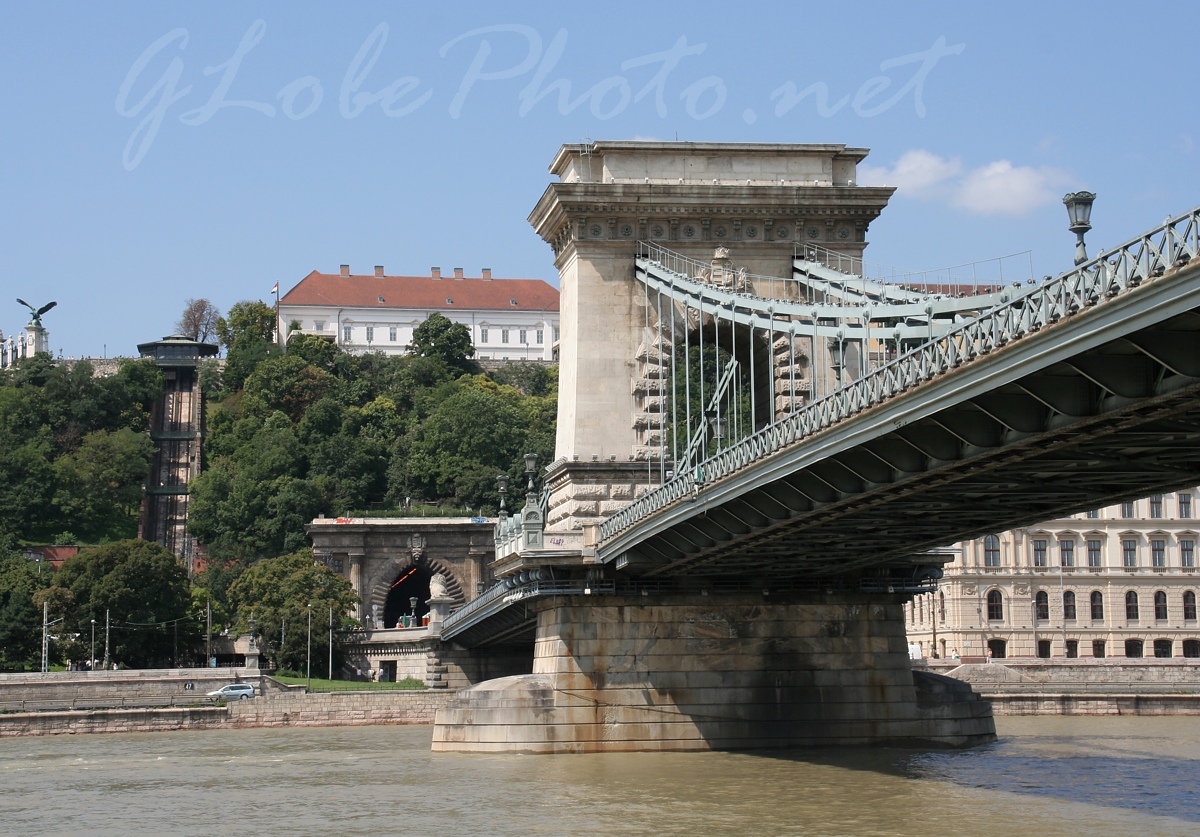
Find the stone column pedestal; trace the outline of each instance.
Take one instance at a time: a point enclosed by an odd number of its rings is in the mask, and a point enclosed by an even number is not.
[[[444,596],[437,596],[429,599],[426,603],[429,607],[429,633],[434,636],[440,636],[443,622],[448,615],[455,599]]]
[[[725,596],[678,595],[655,597],[559,597],[545,600],[539,615],[533,674],[488,681],[464,690],[437,715],[433,744],[436,751],[489,751],[538,753],[901,745],[958,747],[983,743],[996,737],[990,706],[966,686],[948,678],[915,678],[908,658],[900,598],[824,595],[786,600],[744,594]]]

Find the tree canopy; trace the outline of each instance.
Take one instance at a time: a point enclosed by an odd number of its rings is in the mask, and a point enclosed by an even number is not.
[[[158,544],[131,538],[84,551],[64,561],[42,596],[48,601],[52,619],[63,617],[60,634],[74,635],[76,640],[68,641],[65,651],[70,659],[85,660],[90,650],[83,645],[90,640],[91,619],[103,626],[108,615],[111,646],[107,651],[110,660],[133,667],[172,666],[194,657],[200,643],[201,627],[192,616],[190,586],[186,571],[176,557]]]
[[[176,324],[177,331],[193,340],[201,342],[209,342],[217,333],[217,325],[221,318],[221,314],[218,308],[207,299],[188,299],[185,304],[185,308]]]
[[[248,630],[253,617],[253,630],[261,650],[274,660],[279,668],[302,671],[307,660],[310,618],[314,669],[327,673],[329,619],[332,610],[334,631],[353,624],[346,616],[359,602],[349,581],[324,566],[314,564],[312,551],[306,549],[288,555],[262,560],[245,570],[229,589],[229,603],[236,615],[236,624],[239,630]]]

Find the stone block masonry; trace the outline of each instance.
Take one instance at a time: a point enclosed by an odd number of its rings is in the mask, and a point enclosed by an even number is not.
[[[533,673],[485,682],[461,692],[436,716],[433,750],[555,753],[648,750],[737,749],[898,744],[963,746],[991,740],[996,734],[988,705],[963,684],[931,674],[915,677],[908,659],[900,604],[861,597],[828,595],[769,602],[752,595],[679,595],[656,597],[613,596],[589,600],[564,597],[547,600],[539,615]]]
[[[343,692],[337,693],[268,695],[223,706],[212,706],[13,713],[0,714],[0,738],[27,735],[143,732],[301,726],[337,726],[427,724],[433,723],[436,710],[450,701],[452,694],[440,691],[389,691],[375,692]]]

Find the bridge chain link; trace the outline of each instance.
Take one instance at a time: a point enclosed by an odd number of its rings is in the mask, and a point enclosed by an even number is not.
[[[770,455],[814,435],[843,420],[1005,346],[1079,312],[1126,293],[1200,257],[1200,206],[1118,247],[1037,286],[905,354],[704,460],[698,468],[680,473],[601,522],[600,545],[665,508],[685,499],[694,499],[704,485],[722,480]],[[705,264],[655,245],[643,242],[638,260],[639,270],[673,274],[672,286],[693,284],[689,277]],[[773,298],[750,297],[742,304],[747,308],[758,305],[763,316],[774,317]]]

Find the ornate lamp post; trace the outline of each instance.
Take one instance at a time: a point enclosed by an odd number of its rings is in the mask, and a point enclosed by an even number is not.
[[[527,505],[533,505],[537,502],[534,479],[536,471],[537,455],[532,453],[524,454],[525,469],[525,473],[527,477],[527,490],[526,501]]]
[[[1079,265],[1087,260],[1084,238],[1085,233],[1091,229],[1090,216],[1093,203],[1096,197],[1094,193],[1083,191],[1068,194],[1062,199],[1068,211],[1070,223],[1069,230],[1077,234],[1077,244],[1074,264]]]
[[[500,497],[500,503],[498,516],[502,519],[507,518],[507,513],[505,503],[508,487],[509,479],[506,474],[501,474],[497,476],[498,490]]]

